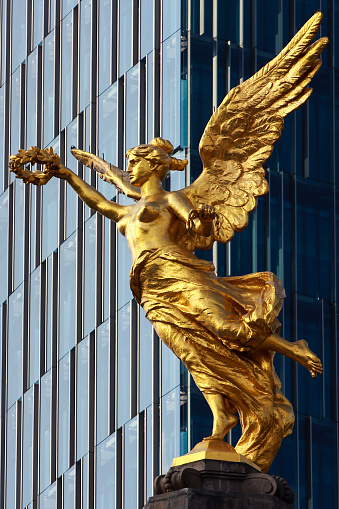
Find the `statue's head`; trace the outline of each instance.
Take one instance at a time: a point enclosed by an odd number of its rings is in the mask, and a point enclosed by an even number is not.
[[[157,174],[161,180],[163,180],[168,170],[175,170],[182,171],[188,163],[187,159],[182,160],[172,157],[171,155],[173,151],[173,146],[170,142],[159,137],[153,139],[147,144],[140,145],[136,147],[132,148],[127,151],[126,156],[128,159],[132,156],[142,158],[146,160],[149,163],[151,170]]]

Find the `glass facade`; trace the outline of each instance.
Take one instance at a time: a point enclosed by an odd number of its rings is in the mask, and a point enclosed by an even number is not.
[[[128,289],[131,260],[125,239],[117,234],[115,225],[89,209],[64,182],[52,179],[44,188],[25,186],[8,171],[8,155],[30,145],[53,146],[65,164],[110,199],[126,204],[128,199],[80,164],[69,154],[72,145],[99,155],[124,169],[125,151],[158,135],[171,139],[178,157],[190,159],[187,171],[171,175],[165,182],[166,189],[179,189],[194,179],[202,169],[197,146],[206,123],[226,93],[273,57],[317,8],[324,12],[322,31],[331,41],[323,57],[323,66],[313,81],[314,94],[305,106],[287,118],[281,139],[267,164],[270,194],[260,200],[247,229],[228,244],[198,254],[214,261],[220,277],[270,269],[281,278],[288,294],[281,317],[284,337],[293,340],[305,337],[324,363],[324,375],[313,381],[304,369],[277,355],[274,363],[285,392],[294,405],[297,421],[293,435],[285,440],[270,471],[286,478],[296,492],[295,509],[320,508],[324,499],[329,507],[338,506],[338,366],[336,300],[339,273],[336,256],[339,196],[335,175],[335,144],[339,129],[339,74],[334,34],[339,31],[339,0],[281,0],[274,2],[257,0],[1,0],[0,135],[0,509],[141,508],[153,491],[153,477],[168,470],[172,457],[183,454],[211,431],[211,412],[183,365],[160,341]],[[241,431],[236,427],[226,439],[234,445]]]

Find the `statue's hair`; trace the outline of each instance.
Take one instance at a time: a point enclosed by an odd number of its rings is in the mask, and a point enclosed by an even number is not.
[[[173,145],[167,140],[158,137],[153,139],[147,144],[140,145],[136,147],[129,149],[126,154],[127,158],[128,158],[132,155],[140,156],[152,163],[156,167],[163,166],[165,170],[173,170],[182,171],[188,163],[187,159],[182,160],[172,157],[171,155],[173,151]]]

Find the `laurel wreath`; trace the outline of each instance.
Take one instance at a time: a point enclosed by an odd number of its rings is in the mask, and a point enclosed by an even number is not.
[[[38,175],[45,174],[47,179],[51,170],[59,168],[60,162],[60,157],[55,153],[51,147],[43,149],[33,146],[28,150],[19,149],[17,154],[10,156],[9,168],[14,174],[15,172],[17,178],[21,178],[26,184],[31,183],[38,183],[37,180]],[[44,168],[43,172],[33,172],[22,166],[30,163],[33,167],[36,164],[43,164]]]

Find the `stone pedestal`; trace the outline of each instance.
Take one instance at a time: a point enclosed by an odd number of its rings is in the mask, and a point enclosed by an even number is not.
[[[247,463],[205,458],[184,464],[171,467],[167,474],[156,478],[154,484],[157,495],[149,499],[143,509],[291,509],[294,498],[293,492],[282,478],[261,473],[255,468]]]

